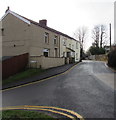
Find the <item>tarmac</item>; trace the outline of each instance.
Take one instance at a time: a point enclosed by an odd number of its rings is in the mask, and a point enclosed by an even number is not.
[[[41,74],[28,78],[16,81],[16,82],[11,83],[4,85],[2,85],[2,90],[14,87],[21,85],[22,85],[33,82],[42,80],[43,79],[44,79],[57,75],[62,73],[66,71],[76,64],[78,63],[74,63],[72,64],[68,64],[61,66],[47,69],[46,71],[41,73]]]

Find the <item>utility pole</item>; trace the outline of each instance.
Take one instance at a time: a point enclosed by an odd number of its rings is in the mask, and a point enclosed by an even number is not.
[[[109,24],[110,26],[110,51],[111,49],[111,23]]]

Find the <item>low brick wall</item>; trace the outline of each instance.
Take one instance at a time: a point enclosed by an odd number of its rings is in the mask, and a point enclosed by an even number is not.
[[[47,69],[50,68],[60,66],[65,64],[65,58],[55,58],[51,57],[37,56],[30,56],[30,67],[37,68]]]

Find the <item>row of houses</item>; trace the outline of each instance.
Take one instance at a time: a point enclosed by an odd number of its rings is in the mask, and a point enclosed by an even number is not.
[[[28,61],[28,66],[33,67],[37,67],[37,68],[41,67],[41,68],[45,69],[71,63],[80,61],[80,42],[75,39],[63,33],[51,28],[47,26],[47,20],[41,20],[38,22],[36,22],[32,20],[22,16],[14,12],[9,9],[7,9],[4,16],[1,18],[0,23],[0,33],[2,44],[2,53],[3,61],[7,59],[9,59],[15,56],[16,57],[23,55],[24,57],[26,54]]]

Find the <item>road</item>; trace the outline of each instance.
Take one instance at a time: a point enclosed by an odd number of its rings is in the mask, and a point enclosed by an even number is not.
[[[85,118],[113,118],[114,116],[114,74],[110,69],[106,67],[104,62],[86,61],[81,62],[68,72],[59,76],[57,76],[48,80],[41,82],[33,84],[18,88],[10,90],[4,91],[2,95],[3,99],[3,107],[7,106],[28,105],[32,105],[41,106],[39,105],[46,106],[53,106],[57,107],[64,108],[75,111],[81,115]]]

